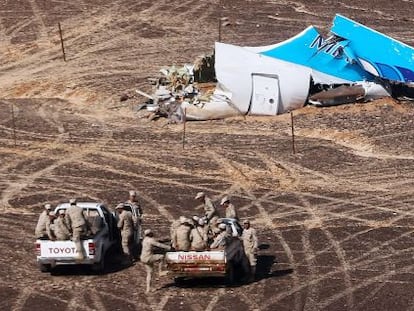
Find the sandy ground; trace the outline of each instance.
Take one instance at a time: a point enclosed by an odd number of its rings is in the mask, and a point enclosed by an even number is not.
[[[222,42],[249,45],[266,45],[288,38],[312,24],[327,32],[334,13],[341,13],[414,46],[412,9],[414,1],[268,1],[261,3],[254,1],[136,1],[126,0],[104,1],[2,0],[0,4],[0,262],[0,309],[7,310],[99,310],[413,310],[413,267],[414,107],[412,103],[387,100],[327,108],[306,107],[294,112],[295,154],[292,149],[291,116],[233,118],[219,121],[187,123],[184,149],[182,141],[182,125],[167,125],[164,119],[152,123],[133,111],[138,99],[120,103],[120,95],[137,87],[149,91],[146,78],[155,75],[160,67],[190,62],[198,55],[211,51],[218,34],[218,18],[226,16],[232,24],[222,29]],[[144,269],[139,263],[128,268],[112,263],[104,275],[94,275],[83,269],[64,269],[53,275],[39,273],[33,248],[33,232],[41,206],[46,201],[56,204],[74,196],[81,199],[103,201],[111,207],[124,200],[129,189],[138,189],[145,212],[145,226],[156,231],[159,238],[167,238],[170,222],[182,214],[190,216],[202,212],[194,197],[197,191],[207,191],[216,202],[225,194],[230,194],[242,218],[251,220],[259,232],[260,245],[257,282],[227,287],[219,280],[201,280],[176,287],[170,277],[162,277],[155,282],[157,291],[147,297],[144,293]],[[62,24],[68,61],[62,61],[57,22]]]

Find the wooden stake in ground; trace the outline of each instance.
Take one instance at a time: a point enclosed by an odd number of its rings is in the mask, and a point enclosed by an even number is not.
[[[61,45],[63,56],[64,61],[66,62],[66,58],[64,44],[62,32],[60,21],[58,24],[60,37],[61,43]]]
[[[16,130],[15,127],[15,119],[14,110],[14,106],[15,105],[11,104],[11,109],[12,119],[13,133],[14,143],[14,147],[17,147]]]
[[[295,142],[294,125],[293,113],[292,110],[290,113],[291,117],[291,125],[292,141],[292,149],[294,155],[296,153],[295,146]]]
[[[186,108],[184,108],[183,126],[182,142],[182,147],[184,150],[185,146],[185,141],[186,125]]]

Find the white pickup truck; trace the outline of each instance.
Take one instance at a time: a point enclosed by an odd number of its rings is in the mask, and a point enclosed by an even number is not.
[[[52,268],[58,265],[72,265],[76,264],[91,265],[92,269],[98,272],[103,271],[105,266],[105,256],[111,247],[119,245],[119,231],[117,227],[117,219],[102,203],[78,202],[77,205],[83,208],[85,216],[88,222],[90,234],[81,241],[86,254],[85,258],[81,260],[75,258],[76,250],[74,242],[70,240],[60,241],[56,241],[37,239],[35,244],[38,266],[42,272],[50,272]],[[58,215],[59,210],[69,208],[69,203],[64,203],[57,206],[55,211]]]
[[[232,235],[224,249],[216,249],[201,251],[171,251],[166,253],[166,261],[167,269],[173,276],[176,283],[187,278],[214,277],[225,277],[228,283],[233,283],[235,278],[235,270],[242,272],[246,266],[247,260],[240,237],[242,233],[242,229],[237,220],[230,218],[221,218],[219,221],[230,227]]]

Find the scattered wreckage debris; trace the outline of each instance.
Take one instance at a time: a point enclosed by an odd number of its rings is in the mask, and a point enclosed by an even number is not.
[[[170,122],[181,122],[185,120],[200,120],[217,119],[240,115],[275,115],[288,112],[302,107],[307,104],[326,106],[357,102],[364,102],[391,96],[395,98],[414,99],[414,48],[369,28],[341,15],[337,14],[334,18],[329,37],[325,39],[314,26],[310,26],[297,35],[285,41],[273,45],[256,47],[245,47],[216,42],[214,54],[201,57],[192,65],[164,68],[159,71],[163,76],[149,80],[156,87],[153,95],[137,93],[147,98],[145,108],[155,113],[150,118],[155,119],[161,116],[170,118]],[[203,83],[208,83],[208,88],[203,87]]]

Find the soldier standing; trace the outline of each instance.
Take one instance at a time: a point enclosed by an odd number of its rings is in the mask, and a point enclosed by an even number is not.
[[[72,234],[72,240],[74,241],[76,248],[76,253],[77,253],[76,257],[79,259],[84,259],[84,251],[82,246],[81,237],[86,235],[87,231],[87,222],[83,213],[83,209],[77,205],[76,199],[70,199],[70,205],[66,212],[66,216],[65,219],[69,229]]]
[[[52,208],[51,204],[46,204],[44,205],[44,209],[42,212],[39,216],[37,224],[35,230],[35,236],[37,239],[42,238],[47,238],[46,223],[49,222],[49,217],[48,215]]]
[[[224,196],[221,201],[220,205],[225,208],[225,217],[227,218],[231,218],[238,219],[237,213],[235,208],[233,204],[231,203],[229,198],[228,196]]]
[[[256,268],[257,258],[256,260],[256,255],[258,247],[258,241],[256,233],[256,230],[250,226],[250,224],[249,220],[245,220],[243,223],[243,229],[242,238],[244,250],[245,254],[248,259],[250,266],[250,272],[249,281],[253,281],[255,278]]]
[[[137,198],[137,192],[133,190],[129,191],[129,199],[124,203],[131,205],[132,209],[136,211],[137,218],[133,217],[134,224],[134,228],[139,231],[138,232],[139,239],[142,239],[142,224],[143,210]]]
[[[120,229],[121,233],[122,242],[121,242],[124,255],[128,257],[128,259],[132,261],[134,260],[131,254],[131,247],[133,235],[134,226],[131,212],[127,210],[124,210],[124,205],[125,204],[121,203],[116,207],[116,209],[119,214],[119,220],[116,226]]]
[[[154,254],[154,247],[162,248],[168,250],[172,248],[165,244],[158,242],[154,237],[153,232],[149,229],[144,230],[144,238],[142,244],[142,249],[140,259],[143,264],[144,262],[145,269],[147,274],[146,279],[146,293],[149,293],[151,289],[151,283],[154,264],[157,262],[159,263],[159,274],[162,275],[162,262],[165,256],[161,254]]]
[[[216,209],[213,203],[209,197],[203,192],[198,192],[195,197],[196,200],[200,200],[203,204],[204,206],[205,215],[208,222],[210,222],[215,215],[217,218],[217,214]]]
[[[65,209],[60,209],[58,213],[58,217],[54,222],[54,232],[57,240],[69,240],[70,238],[70,232],[65,220]]]

